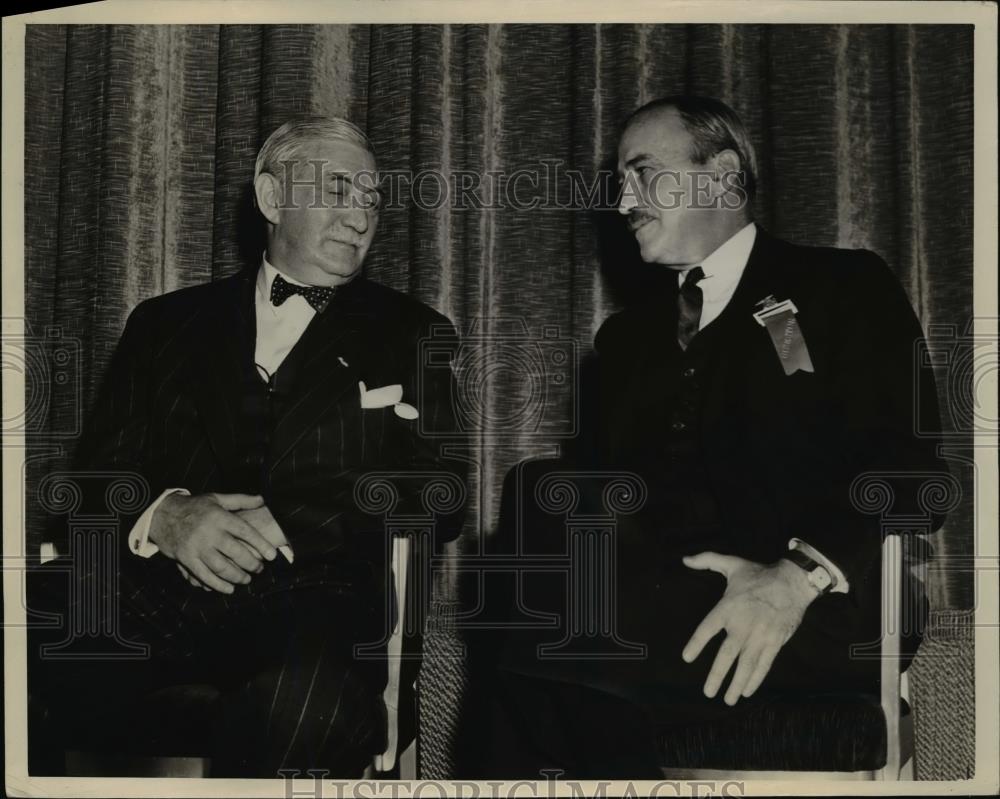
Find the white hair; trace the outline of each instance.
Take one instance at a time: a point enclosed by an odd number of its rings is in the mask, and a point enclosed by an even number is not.
[[[345,141],[356,145],[368,152],[375,158],[374,148],[366,135],[359,127],[347,120],[337,117],[310,116],[293,119],[283,124],[268,137],[258,153],[255,165],[254,180],[263,172],[277,175],[281,164],[294,159],[301,147],[306,143],[318,141]]]

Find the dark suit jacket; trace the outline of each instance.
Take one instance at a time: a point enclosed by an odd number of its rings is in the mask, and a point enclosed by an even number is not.
[[[633,683],[687,685],[699,692],[712,658],[711,647],[691,667],[681,663],[680,649],[726,588],[721,576],[684,567],[681,556],[711,549],[768,564],[781,558],[792,536],[806,540],[839,565],[851,583],[851,593],[825,596],[811,604],[804,623],[771,672],[796,684],[802,676],[830,685],[827,675],[852,668],[847,645],[877,641],[879,635],[880,519],[852,505],[850,487],[856,477],[870,471],[894,471],[895,513],[920,506],[908,473],[948,471],[935,452],[938,412],[934,381],[915,366],[922,332],[904,292],[883,261],[872,252],[798,246],[775,239],[760,229],[743,276],[724,312],[697,336],[714,336],[708,368],[694,377],[684,375],[677,340],[677,275],[666,270],[642,301],[608,318],[596,336],[596,388],[583,399],[589,407],[581,453],[571,464],[532,465],[520,476],[521,518],[514,520],[533,555],[565,552],[566,533],[552,516],[533,508],[534,485],[547,468],[634,472],[647,484],[645,507],[632,515],[619,515],[616,531],[617,579],[614,614],[620,638],[649,647],[642,662],[538,659],[535,645],[559,640],[559,631],[518,631],[507,641],[505,661],[511,669],[627,692]],[[751,316],[766,296],[793,300],[815,372],[786,375],[768,332]],[[668,468],[672,400],[690,378],[703,381],[694,415],[700,469],[695,476]],[[525,577],[524,604],[530,611],[553,611],[565,618],[566,591],[559,579]],[[931,514],[930,530],[942,524],[940,515]],[[703,508],[706,523],[691,526]],[[806,659],[792,657],[795,644]],[[869,684],[870,668],[858,680]]]
[[[350,563],[358,579],[372,586],[381,586],[386,545],[382,515],[360,508],[354,494],[357,480],[369,472],[419,473],[446,472],[464,478],[462,464],[439,457],[439,440],[419,435],[422,423],[438,430],[451,430],[453,381],[449,368],[422,369],[420,342],[432,336],[442,346],[455,342],[454,328],[446,318],[413,299],[360,277],[338,291],[325,312],[316,315],[274,376],[283,403],[263,463],[255,462],[245,442],[254,434],[241,387],[243,380],[254,380],[255,316],[253,297],[256,269],[221,280],[169,293],[140,303],[130,315],[77,461],[81,469],[136,472],[148,483],[150,500],[169,487],[183,487],[195,494],[207,492],[261,493],[294,550],[296,569],[317,561]],[[396,383],[403,385],[403,400],[417,407],[423,421],[401,419],[391,407],[361,410],[359,380],[370,389]],[[420,481],[401,478],[402,496],[394,512],[421,511]],[[437,540],[450,540],[460,533],[460,510],[438,519]],[[120,514],[120,533],[123,541],[144,507]]]
[[[718,542],[729,552],[767,563],[778,559],[792,536],[803,538],[837,563],[855,586],[865,580],[880,554],[879,518],[859,512],[851,503],[850,487],[855,478],[872,471],[893,471],[901,474],[948,471],[936,453],[935,431],[939,429],[937,395],[931,374],[916,365],[922,332],[905,293],[884,262],[872,252],[798,246],[776,239],[760,228],[741,281],[725,310],[698,336],[713,332],[719,344],[697,416],[707,483],[721,517]],[[595,459],[608,465],[631,466],[655,478],[668,421],[662,411],[664,397],[673,396],[684,377],[677,365],[681,352],[676,340],[676,279],[667,279],[663,293],[607,319],[596,337],[600,388]],[[766,296],[793,301],[815,371],[785,374],[768,332],[751,316]],[[919,504],[908,480],[898,480],[895,511]],[[669,485],[653,492],[648,513],[655,514],[658,498],[670,494]],[[933,530],[944,520],[936,516]]]

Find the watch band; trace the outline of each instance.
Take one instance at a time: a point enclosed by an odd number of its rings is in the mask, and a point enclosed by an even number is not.
[[[784,553],[783,557],[806,571],[810,583],[822,594],[830,593],[835,584],[835,580],[828,569],[800,550],[793,548]]]

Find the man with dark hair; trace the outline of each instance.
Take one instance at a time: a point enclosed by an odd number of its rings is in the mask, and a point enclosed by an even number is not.
[[[646,647],[644,658],[542,657],[537,645],[558,640],[558,633],[516,632],[506,644],[500,728],[509,761],[497,767],[525,776],[544,766],[590,777],[650,777],[658,775],[652,730],[657,725],[700,723],[732,715],[775,697],[849,691],[878,695],[879,661],[851,657],[851,645],[876,643],[880,636],[880,533],[878,521],[851,504],[852,483],[867,472],[946,473],[933,441],[915,434],[938,426],[934,385],[915,381],[915,347],[923,335],[907,298],[882,259],[870,251],[804,247],[777,240],[752,221],[757,164],[749,138],[736,113],[715,99],[681,96],[650,102],[629,117],[617,151],[622,213],[646,263],[663,267],[657,289],[604,322],[595,340],[598,379],[589,451],[578,468],[633,473],[645,485],[645,506],[617,521],[616,634],[624,644]],[[534,610],[568,610],[553,593],[525,588],[525,606]],[[545,513],[524,520],[526,540],[543,538]],[[901,482],[896,488],[899,506],[918,506]]]
[[[442,460],[435,442],[419,435],[418,416],[427,414],[438,424],[453,414],[450,370],[421,371],[420,341],[453,327],[444,317],[413,299],[363,278],[361,268],[376,231],[379,209],[375,158],[366,135],[344,119],[310,118],[285,123],[261,148],[253,178],[256,204],[267,226],[267,247],[261,263],[232,277],[145,300],[129,316],[86,439],[77,453],[78,470],[96,475],[131,472],[149,488],[151,503],[122,515],[117,595],[103,608],[120,616],[119,638],[149,647],[143,661],[44,662],[79,724],[98,742],[111,724],[157,728],[159,717],[135,718],[135,706],[157,688],[188,684],[208,685],[220,692],[213,716],[212,776],[278,777],[281,769],[324,769],[330,776],[357,777],[386,744],[381,692],[386,684],[385,640],[394,612],[387,565],[390,546],[382,519],[359,499],[359,481],[369,474],[443,476],[461,496],[462,465]],[[89,611],[84,604],[108,589],[97,570],[85,574],[69,617]],[[460,512],[441,520],[438,542],[458,536]],[[419,489],[412,496],[399,492],[397,511],[421,510]],[[356,656],[357,645],[369,645],[369,657]]]

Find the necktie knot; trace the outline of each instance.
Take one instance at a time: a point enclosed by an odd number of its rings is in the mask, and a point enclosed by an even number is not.
[[[275,276],[271,286],[270,301],[276,307],[281,306],[291,295],[298,294],[303,296],[313,309],[319,312],[323,311],[336,291],[336,287],[312,286],[304,286],[287,282],[280,274]]]
[[[700,289],[695,285],[702,280],[705,276],[702,266],[696,266],[688,270],[684,278],[682,286],[682,291],[685,290],[689,291],[694,290],[700,291]]]

